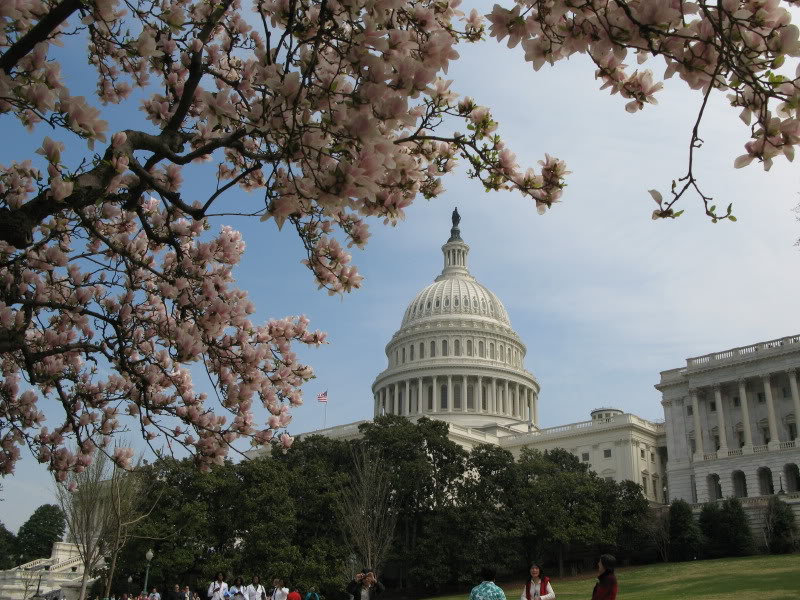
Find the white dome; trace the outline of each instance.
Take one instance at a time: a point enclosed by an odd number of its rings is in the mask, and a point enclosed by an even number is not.
[[[418,320],[430,317],[453,316],[476,316],[493,319],[508,327],[511,325],[507,311],[496,295],[471,277],[448,277],[439,279],[422,290],[411,302],[406,310],[401,327],[405,327]]]
[[[427,416],[446,421],[452,426],[471,427],[502,427],[519,431],[531,430],[538,422],[538,401],[539,385],[534,376],[524,368],[525,344],[512,328],[507,311],[498,297],[474,278],[467,267],[469,247],[461,238],[458,226],[461,217],[454,211],[450,239],[442,246],[443,269],[435,281],[420,291],[407,307],[400,327],[386,346],[387,368],[378,375],[372,387],[374,398],[374,414],[397,414],[413,418]]]

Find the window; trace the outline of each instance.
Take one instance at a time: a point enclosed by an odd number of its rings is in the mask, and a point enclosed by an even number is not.
[[[395,352],[395,364],[399,364],[399,354],[397,349]]]
[[[460,340],[455,340],[454,343],[454,355],[457,356],[461,356],[461,347]]]
[[[611,458],[612,453],[611,449],[605,449],[604,452],[604,458]]]
[[[405,363],[406,361],[406,350],[404,347],[402,350],[402,363]]]
[[[498,360],[502,361],[504,356],[504,349],[502,344],[498,346]]]
[[[745,440],[743,431],[739,431],[738,433],[737,431],[737,437],[740,449],[741,448],[745,445]]]
[[[693,414],[693,406],[687,406],[687,416],[692,416]]]
[[[472,340],[467,340],[466,346],[467,352],[467,356],[472,356],[473,354],[473,344]]]
[[[435,308],[439,308],[440,306],[440,301],[441,300],[437,299],[435,301]]]
[[[456,296],[454,299],[454,306],[458,307],[459,305],[459,297]]]
[[[710,412],[716,412],[716,402],[714,401],[710,401],[709,405],[710,409]]]
[[[783,398],[788,398],[790,397],[789,390],[788,388],[784,387],[783,386],[782,391]]]
[[[788,423],[787,426],[789,434],[789,439],[794,441],[797,437],[797,425],[794,423]]]
[[[762,429],[761,430],[764,445],[769,444],[770,440],[770,435],[769,428],[767,427]]]
[[[436,345],[435,341],[431,341],[430,344],[430,357],[432,358],[436,357]]]
[[[650,458],[651,462],[655,462],[655,453],[653,452],[650,453]]]
[[[715,450],[719,450],[721,446],[720,445],[720,439],[718,435],[715,435],[713,439],[714,439]]]
[[[582,454],[581,460],[584,462],[588,462],[590,459],[590,454],[587,452],[583,453]]]
[[[690,438],[690,441],[691,453],[694,454],[696,453],[696,442],[694,438]]]
[[[644,474],[642,477],[642,486],[644,495],[648,495],[648,482],[647,478]]]
[[[758,400],[758,403],[765,403],[765,394],[762,392],[758,392],[757,396]]]
[[[740,400],[739,396],[734,396],[733,399],[733,406],[738,408],[739,406],[740,408]]]
[[[414,355],[415,349],[414,345],[411,345],[410,348],[410,360],[413,361],[414,359]]]
[[[493,360],[495,359],[495,348],[494,343],[490,343],[489,348],[489,358]]]
[[[423,359],[425,356],[425,348],[424,343],[420,342],[419,347],[419,355],[420,359]]]
[[[482,340],[478,342],[478,353],[480,358],[484,358],[485,353],[484,350],[484,343]]]
[[[646,455],[645,449],[641,449],[640,451],[640,455],[642,459],[645,459]]]
[[[603,478],[606,481],[613,482],[614,480],[613,476],[607,476]]]
[[[448,341],[443,339],[442,344],[442,356],[448,356],[449,354]]]

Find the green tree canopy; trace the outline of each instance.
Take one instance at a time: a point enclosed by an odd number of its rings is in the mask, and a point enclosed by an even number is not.
[[[19,552],[23,557],[23,563],[36,559],[50,557],[53,543],[62,540],[65,532],[65,519],[62,511],[56,504],[45,504],[38,507],[27,521],[21,527],[18,533],[17,540]]]

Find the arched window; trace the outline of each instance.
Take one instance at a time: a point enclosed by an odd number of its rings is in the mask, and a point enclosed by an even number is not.
[[[760,496],[773,495],[774,493],[774,486],[771,469],[767,467],[762,467],[757,470],[757,474],[759,483]]]
[[[448,296],[446,299],[445,297],[444,303],[445,307],[449,307],[450,303],[450,300]]]
[[[467,340],[466,346],[467,352],[467,356],[472,356],[473,354],[473,345],[472,340]]]
[[[504,358],[504,348],[502,344],[501,343],[498,347],[498,360],[502,362]]]
[[[469,308],[469,300],[468,296],[464,296],[463,299],[463,304],[464,308]]]
[[[402,350],[402,363],[405,363],[406,361],[406,350],[404,347]]]
[[[413,344],[410,347],[409,351],[410,353],[410,361],[413,361],[414,359],[415,348]]]
[[[739,498],[743,498],[747,497],[747,487],[746,478],[744,474],[741,470],[737,470],[732,472],[732,479],[734,494],[735,497]]]
[[[424,359],[425,355],[425,347],[423,342],[419,342],[419,357],[420,359]]]
[[[432,358],[436,357],[436,345],[435,341],[431,341],[430,344],[430,357]]]
[[[489,347],[490,359],[494,360],[495,358],[495,347],[494,343],[490,343]]]
[[[461,356],[461,350],[460,339],[459,341],[458,339],[454,341],[454,355],[457,356]]]
[[[784,473],[786,485],[788,493],[795,493],[800,491],[800,469],[796,463],[789,463],[784,466]]]
[[[484,343],[482,340],[478,342],[478,355],[480,358],[484,358],[484,353],[485,355],[484,348]]]
[[[428,387],[428,393],[427,406],[428,411],[433,411],[434,407],[434,397],[433,395],[434,389],[432,385]]]
[[[708,492],[709,500],[714,501],[722,499],[722,492],[721,488],[719,475],[715,474],[710,474],[707,478]]]
[[[447,400],[448,402],[447,393],[447,384],[442,384],[440,388],[440,408],[444,410],[448,409],[447,408]]]
[[[447,356],[449,355],[449,351],[448,342],[447,340],[443,340],[442,343],[442,356],[446,357]]]
[[[435,308],[439,308],[440,306],[440,300],[437,298],[435,301]]]
[[[394,363],[395,365],[399,364],[399,354],[397,349],[395,352],[395,358]]]
[[[507,363],[511,364],[511,349],[509,348],[507,348]]]
[[[454,299],[454,306],[457,307],[459,306],[459,298],[457,295]]]
[[[475,385],[469,384],[467,386],[466,402],[466,406],[467,410],[474,410],[475,406]]]

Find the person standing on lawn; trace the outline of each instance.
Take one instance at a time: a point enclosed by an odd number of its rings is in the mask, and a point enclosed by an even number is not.
[[[473,588],[470,594],[470,600],[507,600],[504,591],[494,583],[496,576],[495,568],[486,566],[481,569],[481,576],[482,582]]]
[[[616,600],[618,589],[618,585],[615,573],[616,560],[614,556],[608,554],[604,554],[600,556],[598,564],[598,570],[599,574],[598,579],[593,591],[592,600]]]
[[[551,586],[549,577],[544,576],[539,566],[535,563],[530,566],[528,579],[522,592],[520,600],[553,600],[557,597]]]

